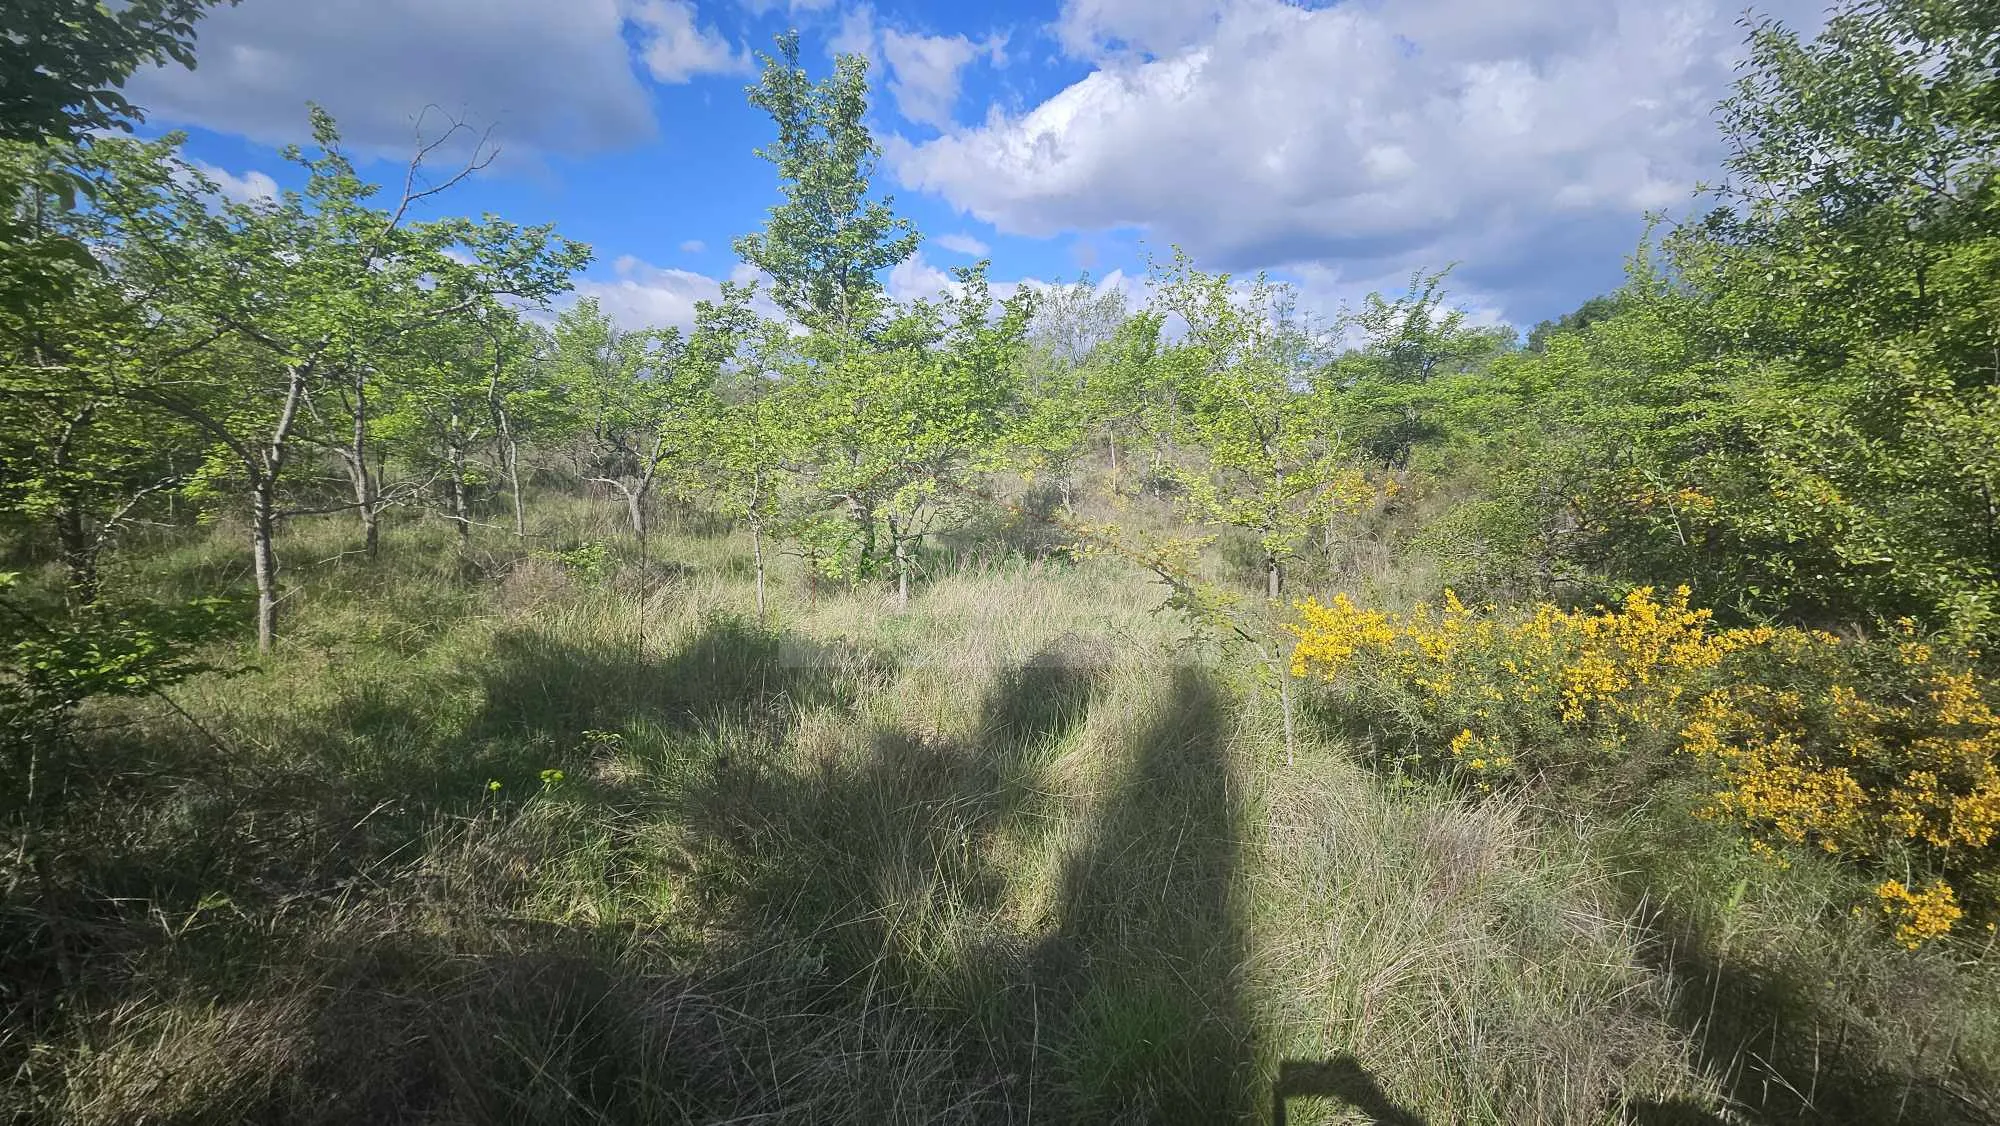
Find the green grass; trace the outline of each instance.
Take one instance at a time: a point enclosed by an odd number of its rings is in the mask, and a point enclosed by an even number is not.
[[[193,681],[175,694],[220,745],[150,703],[102,709],[61,786],[36,864],[9,858],[1,933],[7,1116],[43,1122],[1205,1122],[1266,1120],[1281,1080],[1293,1123],[1981,1122],[1994,1114],[2000,1017],[1992,963],[1894,951],[1845,913],[1838,870],[1804,863],[1781,872],[1685,814],[1691,797],[1669,790],[1624,811],[1465,794],[1372,773],[1330,726],[1311,729],[1295,766],[1284,767],[1275,700],[1222,654],[1188,651],[1152,587],[1111,565],[940,553],[905,614],[886,591],[812,592],[790,559],[776,562],[770,623],[757,625],[742,538],[666,520],[647,558],[583,577],[489,529],[464,558],[441,522],[391,527],[375,563],[347,554],[353,530],[333,520],[303,524],[287,538],[286,644],[270,659],[218,652],[243,672]],[[128,556],[119,582],[171,596],[245,587],[236,534],[221,529]],[[530,546],[559,550],[617,535],[609,506],[545,497]]]

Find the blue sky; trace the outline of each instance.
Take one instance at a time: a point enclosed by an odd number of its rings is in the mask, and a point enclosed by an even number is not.
[[[595,247],[598,260],[578,285],[630,325],[685,322],[695,300],[740,269],[728,246],[778,199],[773,170],[752,155],[770,127],[743,98],[758,52],[789,26],[801,30],[807,63],[822,73],[838,50],[867,55],[874,88],[872,124],[886,152],[876,181],[928,237],[922,250],[887,278],[899,296],[934,293],[948,268],[990,255],[998,281],[1072,280],[1083,271],[1139,297],[1146,253],[1182,245],[1209,269],[1270,272],[1297,283],[1307,305],[1329,312],[1371,290],[1397,290],[1413,270],[1456,264],[1451,289],[1480,318],[1528,325],[1615,285],[1649,210],[1687,208],[1696,183],[1716,177],[1721,147],[1709,116],[1740,54],[1739,7],[1707,0],[1017,0],[979,5],[928,0],[242,0],[202,24],[198,69],[135,75],[130,94],[152,112],[148,130],[186,129],[190,154],[232,191],[250,195],[293,183],[278,148],[304,137],[307,100],[326,105],[372,176],[398,179],[421,127],[434,136],[450,114],[486,131],[501,152],[490,168],[440,201],[451,210],[546,222]],[[1819,6],[1810,0],[1777,0],[1765,10],[1809,31]]]

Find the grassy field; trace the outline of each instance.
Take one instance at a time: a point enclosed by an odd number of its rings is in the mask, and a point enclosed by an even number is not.
[[[49,780],[58,812],[31,868],[11,859],[4,919],[6,1116],[63,1123],[1269,1122],[1281,1094],[1291,1123],[1977,1123],[2000,1107],[2000,992],[1993,961],[1896,951],[1842,911],[1845,877],[1827,865],[1778,869],[1685,814],[1695,795],[1667,788],[1615,806],[1558,794],[1476,795],[1379,772],[1319,714],[1287,768],[1274,694],[1232,656],[1189,644],[1155,588],[1114,562],[974,561],[922,585],[903,614],[886,591],[815,591],[783,560],[767,625],[755,621],[747,539],[722,529],[663,529],[643,561],[617,538],[609,505],[542,503],[536,543],[616,545],[605,559],[528,552],[491,530],[464,556],[441,521],[394,528],[377,562],[357,558],[345,523],[303,523],[289,537],[288,643],[268,661],[219,648],[230,669],[175,691],[195,726],[154,701],[95,711],[84,751]],[[244,553],[228,530],[126,554],[124,583],[177,595],[243,587]]]

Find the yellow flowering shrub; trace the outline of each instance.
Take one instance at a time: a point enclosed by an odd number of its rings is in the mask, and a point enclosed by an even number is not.
[[[1882,910],[1896,926],[1895,936],[1898,942],[1909,949],[1915,949],[1928,941],[1944,936],[1964,916],[1952,887],[1941,880],[1934,880],[1923,892],[1912,892],[1901,881],[1888,880],[1876,889]]]
[[[1875,642],[1848,642],[1823,634],[1784,631],[1744,662],[1741,678],[1701,696],[1682,729],[1682,747],[1706,765],[1719,784],[1706,813],[1742,825],[1761,840],[1808,846],[1874,866],[1920,872],[1933,879],[1920,894],[1894,879],[1880,886],[1881,905],[1907,946],[1942,936],[1968,911],[1989,923],[2000,916],[2000,720],[1971,652],[1925,641],[1905,625],[1898,634]]]
[[[1439,606],[1420,604],[1405,614],[1359,608],[1343,594],[1326,606],[1311,600],[1299,604],[1292,661],[1294,675],[1350,684],[1360,696],[1401,702],[1403,732],[1415,747],[1455,766],[1489,774],[1516,766],[1517,752],[1534,751],[1533,765],[1546,765],[1564,749],[1581,745],[1594,754],[1622,748],[1635,738],[1670,736],[1679,727],[1683,701],[1730,652],[1762,642],[1769,630],[1711,630],[1708,611],[1690,608],[1685,587],[1661,600],[1651,588],[1639,588],[1617,606],[1574,612],[1543,603],[1526,616],[1503,617],[1494,606],[1474,611],[1448,590]]]
[[[1448,591],[1441,604],[1393,613],[1359,607],[1344,596],[1297,605],[1293,674],[1343,686],[1348,704],[1399,738],[1409,757],[1487,786],[1511,774],[1573,768],[1639,749],[1685,752],[1716,782],[1702,815],[1736,824],[1769,857],[1784,845],[1812,849],[1888,874],[1921,875],[1923,891],[1893,879],[1879,885],[1879,904],[1901,942],[1912,946],[1949,933],[1965,918],[2000,922],[2000,712],[1971,651],[1920,638],[1908,624],[1886,638],[1858,642],[1799,628],[1717,628],[1682,587],[1664,598],[1645,587],[1614,606],[1575,612],[1544,603],[1525,611],[1473,610]]]

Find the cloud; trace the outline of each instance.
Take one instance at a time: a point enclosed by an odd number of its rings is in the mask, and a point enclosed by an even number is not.
[[[308,140],[306,102],[315,99],[337,117],[347,141],[359,151],[401,158],[411,154],[415,122],[428,105],[494,127],[494,139],[513,153],[581,154],[627,146],[652,137],[655,129],[649,98],[633,73],[618,0],[423,0],[345,0],[329,4],[267,0],[216,8],[198,25],[198,69],[152,68],[132,76],[127,93],[159,123],[192,124],[269,143]]]
[[[859,55],[868,60],[872,69],[881,70],[882,64],[872,6],[867,3],[858,3],[846,10],[836,31],[828,40],[826,49],[829,57],[851,54]]]
[[[943,130],[952,128],[965,66],[983,57],[996,66],[1006,65],[1006,36],[997,34],[976,41],[963,35],[934,35],[878,25],[873,5],[863,2],[846,9],[826,48],[829,58],[851,53],[866,58],[872,71],[886,78],[885,88],[905,120]]]
[[[1068,0],[1051,30],[1067,54],[1076,59],[1097,60],[1128,54],[1163,55],[1196,44],[1212,29],[1218,18],[1217,6],[1210,0]]]
[[[696,302],[719,300],[722,280],[698,272],[653,265],[629,254],[613,261],[613,278],[578,278],[570,301],[593,297],[619,327],[631,331],[653,328],[678,328],[685,332],[693,327]],[[751,308],[763,317],[776,318],[783,314],[768,300],[769,278],[753,267],[738,262],[727,280],[738,283],[757,282],[758,291]]]
[[[700,254],[706,250],[706,243],[699,239],[690,239],[678,244],[681,252],[691,254]]]
[[[981,258],[987,255],[990,248],[986,243],[970,235],[953,233],[938,236],[929,240],[931,244],[944,250],[974,258]]]
[[[920,250],[892,268],[886,281],[885,290],[894,301],[903,302],[921,299],[937,299],[941,294],[956,293],[959,285],[949,274],[928,262]]]
[[[943,131],[952,127],[954,109],[959,97],[963,67],[984,54],[997,63],[1004,59],[1004,41],[995,37],[976,43],[962,35],[928,35],[890,30],[883,31],[881,45],[891,78],[888,88],[904,118],[914,123],[931,125]]]
[[[835,0],[740,0],[741,5],[755,16],[763,16],[783,7],[791,13],[822,11],[832,6]]]
[[[685,331],[693,325],[696,301],[716,299],[721,295],[717,279],[696,272],[654,266],[628,254],[613,262],[614,279],[578,279],[574,291],[577,298],[594,298],[618,326],[626,330],[677,327]]]
[[[272,177],[262,172],[250,170],[240,175],[233,174],[220,167],[199,161],[192,161],[193,167],[216,184],[225,198],[237,202],[268,201],[276,200],[279,194],[279,187]]]
[[[632,0],[628,15],[639,36],[641,58],[654,78],[665,83],[684,83],[705,74],[751,73],[755,67],[747,50],[734,48],[711,29],[699,26],[693,0]]]
[[[984,123],[920,143],[888,138],[889,163],[906,187],[931,192],[1005,232],[1034,236],[1131,227],[1184,246],[1207,266],[1235,269],[1319,264],[1349,277],[1392,278],[1418,266],[1465,262],[1454,280],[1515,310],[1616,282],[1618,264],[1636,241],[1639,213],[1685,200],[1722,155],[1709,112],[1728,85],[1741,38],[1721,0],[1611,0],[1583,7],[1546,0],[1499,6],[1472,0],[1356,0],[1314,9],[1278,0],[1069,0],[1052,31],[1067,51],[1096,65],[1089,75],[1021,113],[992,109]],[[1778,15],[1810,16],[1818,0],[1780,0]]]

